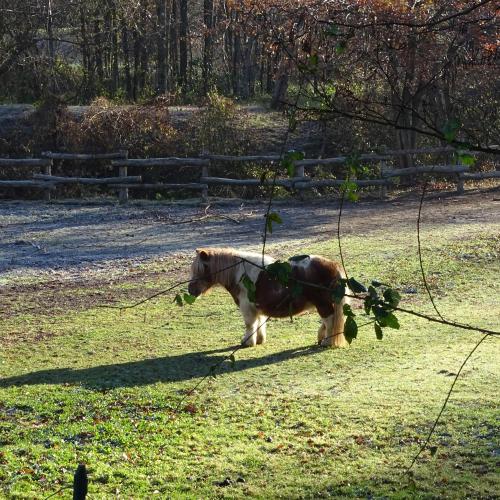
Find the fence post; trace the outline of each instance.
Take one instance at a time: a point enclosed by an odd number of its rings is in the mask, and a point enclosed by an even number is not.
[[[458,173],[457,176],[457,194],[463,194],[464,192],[464,184],[463,175],[462,173]]]
[[[382,200],[386,199],[387,195],[387,184],[386,186],[385,184],[380,186],[380,188],[379,195],[381,200]],[[383,173],[384,171],[386,166],[385,161],[381,161],[380,164],[379,172],[380,178],[383,178]]]
[[[54,160],[50,159],[48,164],[42,168],[43,174],[48,175],[52,175],[52,169],[53,161]],[[44,200],[46,201],[50,201],[51,197],[51,190],[49,189],[45,189],[44,192]]]
[[[463,174],[458,172],[457,177],[457,189],[456,191],[459,195],[464,193],[464,185]],[[461,163],[460,158],[455,149],[455,153],[456,161],[455,160],[456,165],[461,165]]]
[[[129,193],[128,192],[128,188],[126,187],[120,187],[119,194],[119,203],[122,204],[126,204],[128,200]],[[120,166],[119,169],[119,177],[122,178],[127,177],[128,173],[128,167],[126,166]]]
[[[87,495],[88,489],[88,479],[86,467],[84,464],[79,464],[76,471],[74,475],[73,486],[73,500],[85,500]]]
[[[297,166],[294,165],[294,176],[297,177],[304,177],[305,175],[305,168],[303,165]],[[303,189],[298,189],[294,187],[296,189],[297,189],[300,201],[304,201]]]
[[[202,165],[201,174],[201,178],[210,176],[209,175],[209,167],[211,165],[212,159],[207,155],[209,155],[209,151],[203,149],[201,152],[200,157],[203,158],[208,159],[209,163],[209,166],[203,166]],[[207,184],[207,188],[203,188],[201,192],[201,199],[203,203],[207,203],[208,201],[208,186]],[[201,179],[198,181],[201,182]]]
[[[203,188],[201,194],[201,196],[202,202],[207,203],[208,201],[208,185],[207,188]],[[202,166],[201,175],[201,177],[208,177],[209,175],[209,167],[207,166]]]

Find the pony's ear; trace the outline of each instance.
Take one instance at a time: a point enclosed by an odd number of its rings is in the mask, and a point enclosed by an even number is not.
[[[207,251],[203,249],[197,249],[196,251],[202,261],[208,261],[209,259],[209,255]]]

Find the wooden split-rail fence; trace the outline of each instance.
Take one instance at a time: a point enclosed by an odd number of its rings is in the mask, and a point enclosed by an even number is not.
[[[0,167],[17,167],[42,170],[26,180],[0,180],[0,187],[29,187],[43,190],[45,199],[50,200],[52,190],[61,184],[104,185],[117,191],[121,203],[127,203],[130,189],[155,190],[193,190],[199,192],[203,201],[208,199],[210,186],[250,186],[269,185],[273,183],[273,179],[242,179],[210,176],[210,172],[217,166],[228,163],[235,164],[247,163],[271,165],[275,168],[280,168],[281,155],[232,156],[205,154],[195,158],[153,158],[129,159],[127,151],[122,150],[114,153],[96,154],[80,154],[53,152],[42,153],[42,158],[13,159],[9,158],[0,158]],[[436,175],[452,176],[457,184],[457,192],[462,193],[464,189],[464,180],[475,179],[500,178],[500,170],[470,173],[468,165],[462,165],[457,159],[453,165],[449,163],[425,165],[406,168],[392,168],[388,165],[398,157],[404,156],[414,158],[419,155],[443,155],[460,159],[453,147],[387,151],[381,154],[365,154],[358,156],[357,160],[363,164],[374,164],[379,177],[372,179],[352,179],[359,187],[380,186],[381,197],[385,196],[388,187],[396,185],[395,179],[407,176],[413,176],[429,173]],[[316,179],[309,174],[317,167],[333,169],[344,166],[352,161],[350,157],[341,156],[330,158],[296,160],[294,177],[285,177],[286,172],[275,180],[275,184],[299,192],[309,189],[344,185],[345,179],[333,178]],[[118,176],[103,178],[55,176],[52,172],[55,165],[61,171],[64,161],[76,161],[84,163],[104,161],[118,170]],[[167,182],[144,183],[141,175],[128,176],[128,167],[136,169],[151,168],[168,171],[181,167],[197,169],[198,175],[193,176],[193,182],[173,183]]]

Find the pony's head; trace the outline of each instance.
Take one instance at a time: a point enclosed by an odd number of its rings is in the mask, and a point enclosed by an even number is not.
[[[215,276],[211,270],[210,261],[210,254],[208,250],[202,249],[197,249],[195,258],[193,261],[191,271],[191,280],[188,287],[188,292],[192,295],[196,297],[208,291],[211,287],[215,285]]]
[[[206,292],[215,285],[220,285],[230,287],[234,285],[237,267],[242,261],[235,250],[226,248],[202,248],[196,250],[196,256],[192,264],[191,275],[191,280],[188,287],[189,294],[197,297]]]

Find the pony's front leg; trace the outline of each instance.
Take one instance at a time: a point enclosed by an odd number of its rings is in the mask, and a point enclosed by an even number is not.
[[[266,328],[267,318],[262,316],[259,316],[257,322],[258,320],[257,339],[257,344],[264,344],[266,341]]]
[[[326,327],[324,321],[322,320],[321,324],[318,331],[318,345],[321,345],[326,336]]]
[[[244,319],[246,330],[241,342],[243,346],[252,347],[256,345],[258,340],[258,331],[260,324],[259,317],[255,308],[249,303],[241,303],[240,308]]]

